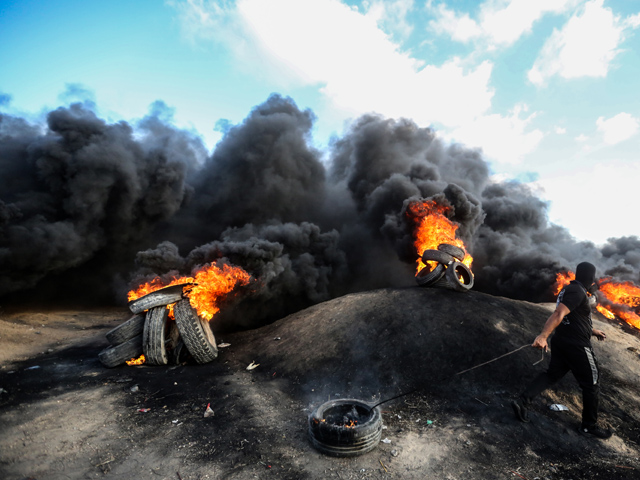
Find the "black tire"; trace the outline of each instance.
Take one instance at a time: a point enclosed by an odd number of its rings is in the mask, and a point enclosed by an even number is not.
[[[111,368],[122,364],[132,359],[137,358],[143,353],[142,340],[142,334],[130,339],[125,342],[118,345],[108,347],[99,353],[99,359],[105,367]]]
[[[462,292],[466,292],[472,288],[474,283],[474,278],[472,272],[465,264],[459,262],[455,262],[447,268],[446,277],[449,283],[454,290]]]
[[[168,332],[168,311],[166,307],[154,307],[147,312],[146,319],[144,327],[142,344],[145,357],[145,363],[152,365],[166,365],[168,362],[168,356],[165,343]]]
[[[429,270],[429,264],[421,270],[418,273],[415,278],[418,285],[422,287],[427,287],[432,285],[439,280],[444,276],[446,267],[440,263],[438,263],[433,270]]]
[[[197,363],[207,363],[217,358],[218,351],[214,336],[209,325],[208,321],[200,319],[196,312],[191,306],[188,299],[184,299],[177,303],[174,308],[174,314],[179,331],[184,343],[192,356]]]
[[[443,244],[438,245],[437,249],[450,255],[455,259],[459,261],[464,260],[465,255],[465,251],[461,248],[457,246],[450,244]]]
[[[142,333],[145,322],[145,315],[134,315],[133,317],[106,333],[106,337],[111,345],[118,345]]]
[[[428,249],[424,251],[422,256],[422,260],[425,264],[429,261],[436,261],[444,265],[449,265],[456,260],[450,254],[437,250]]]
[[[183,363],[188,361],[190,357],[190,354],[183,341],[180,337],[174,349],[171,350],[171,360],[172,364],[179,365]]]
[[[183,287],[193,284],[186,284],[174,285],[157,290],[130,302],[129,302],[128,306],[133,313],[138,314],[155,307],[168,305],[180,301],[183,297]]]
[[[371,410],[367,404],[357,399],[340,399],[324,403],[315,409],[309,417],[309,427],[308,431],[310,440],[313,446],[322,453],[339,457],[351,457],[363,454],[374,449],[380,441],[382,429],[382,419],[378,407]],[[328,411],[343,408],[349,408],[353,406],[357,407],[359,411],[365,411],[370,412],[366,421],[349,428],[329,422],[323,422]]]

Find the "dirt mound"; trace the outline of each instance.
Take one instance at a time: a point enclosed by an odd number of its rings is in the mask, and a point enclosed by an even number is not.
[[[608,442],[584,438],[577,433],[581,408],[579,389],[570,375],[555,390],[542,396],[533,408],[531,425],[515,421],[508,402],[548,361],[533,367],[541,353],[528,346],[499,360],[464,373],[458,373],[531,343],[553,308],[471,292],[464,294],[445,290],[412,288],[381,290],[350,295],[317,305],[259,329],[225,335],[216,339],[230,344],[213,364],[166,367],[125,367],[104,370],[96,356],[105,343],[104,314],[83,315],[86,329],[95,328],[96,335],[25,360],[14,358],[0,370],[1,404],[0,473],[3,478],[74,478],[99,475],[108,478],[179,478],[263,478],[475,478],[636,478],[640,470],[640,417],[638,406],[640,387],[640,341],[638,335],[622,326],[595,320],[609,338],[594,345],[602,367],[602,419],[617,431]],[[312,449],[306,435],[306,419],[314,407],[330,398],[351,397],[373,403],[414,390],[411,394],[382,405],[386,442],[367,455],[350,459],[327,458]],[[552,412],[548,404],[563,403],[570,411]],[[1,325],[16,324],[18,317],[3,315]],[[204,419],[206,405],[210,403],[216,415]],[[245,370],[251,362],[261,364],[253,370]],[[46,314],[37,319],[46,325]]]

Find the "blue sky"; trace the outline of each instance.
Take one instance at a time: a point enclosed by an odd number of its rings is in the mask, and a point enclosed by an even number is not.
[[[409,117],[422,126],[433,126],[443,139],[482,149],[496,179],[514,178],[530,184],[550,205],[550,220],[568,228],[575,237],[600,243],[611,237],[640,234],[637,186],[640,175],[640,3],[623,0],[521,0],[459,1],[222,0],[50,1],[0,1],[0,111],[39,121],[47,110],[79,100],[92,100],[99,115],[111,121],[140,119],[154,101],[161,100],[173,109],[175,125],[198,132],[212,149],[221,135],[214,125],[223,118],[237,124],[273,91],[290,96],[303,108],[312,108],[318,118],[314,134],[316,146],[324,147],[332,135],[340,135],[350,120],[371,110],[389,117]]]

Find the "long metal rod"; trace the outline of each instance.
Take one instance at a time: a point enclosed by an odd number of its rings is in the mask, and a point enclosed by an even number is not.
[[[448,378],[452,378],[459,375],[463,374],[480,367],[489,364],[521,350],[532,345],[530,344],[526,344],[521,346],[516,349],[497,357],[490,360],[474,366],[468,369],[459,372],[451,376],[448,376],[441,379],[438,381],[442,381]],[[401,397],[409,395],[421,389],[419,387],[414,389],[400,394],[390,398],[384,400],[376,404],[370,408],[370,411],[382,404]],[[539,361],[533,364],[541,363]]]

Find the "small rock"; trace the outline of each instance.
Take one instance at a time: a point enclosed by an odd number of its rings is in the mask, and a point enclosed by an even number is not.
[[[135,385],[130,388],[130,390],[133,394],[134,393],[139,391],[139,386],[137,385]]]
[[[398,451],[394,449],[395,450],[391,450],[391,452],[390,452],[393,457],[397,457],[398,455]]]

